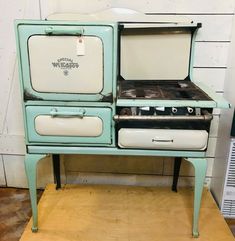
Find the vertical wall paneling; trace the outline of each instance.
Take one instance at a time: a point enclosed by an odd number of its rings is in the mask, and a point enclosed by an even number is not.
[[[1,109],[0,114],[1,112],[0,119],[0,135],[3,131],[3,126],[5,121],[5,117],[7,109],[12,82],[14,72],[14,68],[16,64],[15,36],[14,31],[14,19],[25,18],[39,18],[39,9],[38,0],[19,0],[17,1],[9,0],[4,2],[4,6],[0,10],[0,20],[1,24],[0,33],[1,38],[0,43],[1,49],[0,53],[1,79],[0,97]]]
[[[182,166],[180,172],[180,176],[194,176],[194,169],[191,163],[188,162],[183,159],[182,164]],[[173,158],[165,158],[164,165],[164,175],[172,175],[173,171],[173,167],[174,163],[172,159]],[[211,177],[212,175],[212,169],[214,158],[207,158],[208,164],[208,166],[206,175],[207,177]]]
[[[165,186],[169,187],[169,190],[171,190],[170,186],[172,185],[172,176],[145,175],[125,174],[118,174],[96,173],[82,173],[68,172],[67,178],[67,182],[69,183],[80,184],[103,184],[126,185],[149,186]],[[194,184],[194,178],[192,177],[180,177],[179,180],[178,185],[179,187],[184,186],[193,186]]]
[[[208,14],[233,14],[234,10],[235,2],[232,0],[220,1],[222,0],[206,0],[208,1],[200,0],[157,0],[132,1],[118,0],[112,0],[111,3],[113,7],[124,7],[133,9],[141,11],[147,13],[159,13],[164,14],[168,13],[187,14],[195,13]]]
[[[6,184],[5,176],[5,172],[4,168],[3,163],[2,155],[0,155],[0,186],[5,186]]]
[[[93,12],[105,9],[111,7],[111,5],[109,0],[78,0],[80,1],[74,0],[46,0],[40,0],[41,5],[42,19],[44,19],[49,15],[53,13],[59,13],[64,12],[75,13],[77,12],[82,13],[86,13]]]
[[[25,172],[24,163],[24,155],[3,155],[3,158],[6,174],[7,185],[10,187],[27,187],[27,180]],[[44,188],[47,183],[52,183],[53,181],[52,166],[51,161],[49,157],[47,157],[43,159],[38,163],[37,174],[37,187],[40,188]]]
[[[194,67],[219,67],[226,67],[227,65],[227,59],[229,47],[229,43],[225,42],[197,42],[195,45],[195,54]]]
[[[226,68],[194,68],[193,71],[193,80],[201,82],[212,88],[214,91],[218,91],[219,92],[223,91],[224,86],[224,82],[226,73]]]

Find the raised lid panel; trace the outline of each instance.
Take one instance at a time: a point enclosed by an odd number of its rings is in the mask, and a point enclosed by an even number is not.
[[[149,28],[150,29],[125,29],[122,31],[121,42],[121,69],[120,74],[124,79],[137,80],[148,80],[146,79],[155,80],[184,80],[189,74],[189,69],[191,46],[191,31],[186,29],[174,30],[169,31],[169,30]]]

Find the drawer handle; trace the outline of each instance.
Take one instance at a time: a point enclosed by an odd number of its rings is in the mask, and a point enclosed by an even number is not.
[[[80,110],[76,112],[72,111],[59,111],[55,108],[53,108],[52,110],[51,108],[50,115],[53,117],[55,117],[59,116],[68,118],[72,117],[76,117],[83,118],[86,111],[84,109],[80,109]]]
[[[173,143],[174,140],[172,139],[152,139],[152,142],[156,142],[167,143]]]
[[[53,27],[49,27],[45,29],[45,34],[50,35],[83,35],[84,33],[84,29],[82,28],[70,28],[68,27],[65,29]]]

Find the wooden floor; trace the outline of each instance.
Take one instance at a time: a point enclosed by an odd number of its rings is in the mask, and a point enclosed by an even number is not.
[[[122,228],[121,223],[121,218],[118,219],[117,216],[118,207],[125,206],[123,202],[127,200],[120,200],[120,192],[118,196],[118,190],[122,189],[122,192],[125,191],[126,195],[130,197],[137,194],[139,195],[139,204],[136,206],[144,204],[142,199],[147,195],[156,198],[153,196],[157,195],[155,188],[134,188],[130,187],[114,187],[114,189],[110,187],[104,186],[104,189],[100,186],[94,193],[94,189],[98,188],[94,186],[93,187],[89,186],[89,190],[84,187],[73,186],[75,187],[67,187],[57,192],[55,191],[53,186],[48,186],[41,203],[40,202],[40,206],[45,205],[45,201],[50,200],[52,196],[53,198],[58,201],[49,213],[49,217],[47,216],[48,219],[52,213],[56,212],[56,207],[62,207],[58,210],[63,214],[68,217],[69,213],[63,213],[66,211],[64,207],[67,205],[65,202],[65,206],[60,206],[66,201],[63,197],[73,198],[73,202],[77,202],[80,207],[80,205],[87,206],[87,212],[81,215],[80,220],[82,217],[82,224],[88,226],[88,221],[86,217],[88,214],[89,206],[94,208],[101,201],[108,195],[113,201],[118,204],[115,209],[110,211],[110,205],[114,202],[109,202],[103,203],[102,207],[107,206],[107,210],[110,214],[104,221],[108,222],[108,226],[103,227],[104,231],[104,235],[108,238],[105,240],[121,240],[121,236],[115,239],[115,235],[118,228]],[[29,198],[28,189],[4,188],[0,188],[0,241],[18,241],[23,232],[28,222],[31,215]],[[71,226],[68,233],[68,237],[67,238],[63,226],[62,230],[58,230],[59,226],[61,226],[64,222],[63,216],[59,221],[63,223],[58,226],[54,227],[54,231],[46,228],[46,232],[50,237],[50,232],[56,231],[57,235],[61,237],[60,232],[66,237],[62,239],[55,238],[53,234],[52,237],[54,238],[48,239],[41,239],[41,240],[86,240],[79,237],[78,228],[74,228]],[[152,219],[152,215],[150,207],[146,207],[146,202],[145,204],[144,212],[150,213],[150,218],[146,224],[142,220],[143,226],[148,225],[149,228],[145,227],[141,227],[140,231],[144,231],[140,237],[135,237],[128,240],[143,240],[145,235],[147,241],[147,236],[150,231],[151,224],[154,220]],[[204,200],[201,217],[201,221],[206,223],[206,225],[213,223],[213,220],[216,221],[211,214],[207,214],[205,218],[204,210],[205,206],[212,205],[214,214],[214,205],[213,201],[210,201],[211,198],[209,193],[207,191],[204,197],[209,198],[209,202]],[[28,226],[21,240],[23,241],[32,240],[40,240],[41,236],[43,231],[42,226],[38,234],[32,234]],[[182,190],[180,189],[178,194],[181,201],[179,199],[174,205],[184,204],[182,202],[182,198],[189,195],[190,199],[192,194],[190,190]],[[228,233],[221,239],[218,237],[214,239],[207,239],[212,241],[221,240],[235,240],[230,237],[228,229],[224,232]],[[227,220],[228,225],[233,232],[235,237],[235,219],[231,220]],[[168,231],[167,229],[165,239],[152,238],[152,240],[177,240],[177,234],[173,235],[171,234],[172,238],[167,239]],[[173,210],[169,209],[168,211],[170,215],[165,214],[168,218],[167,223],[168,221],[167,227],[173,224],[172,223],[170,218],[173,214]],[[79,215],[80,216],[80,211],[76,208],[77,211],[69,217],[69,222],[70,222]],[[185,227],[190,229],[190,220],[189,218],[192,213],[188,213],[188,217],[186,221],[182,223],[186,226]],[[181,240],[192,240],[190,237],[190,230],[185,230],[189,236],[185,237],[185,232],[184,232]],[[96,223],[91,226],[87,227],[87,232],[94,232],[96,228]],[[203,226],[201,229],[201,236],[198,240],[206,240],[202,238],[204,238],[206,230]],[[103,219],[102,212],[107,213],[103,210],[97,218],[98,224],[101,223],[100,219]],[[154,223],[154,229],[158,228],[155,224],[159,225],[164,222],[165,219],[158,220],[158,223]],[[223,222],[223,218],[219,218],[222,224],[219,228],[220,230],[225,228],[225,223]],[[166,192],[176,199],[174,193],[170,193],[169,190],[161,190],[164,192],[162,194]],[[160,195],[160,196],[167,206],[169,205],[169,199],[168,201]],[[94,215],[98,215],[98,213],[92,213],[90,209],[91,215],[90,220],[94,219]],[[142,221],[137,220],[132,220],[133,224],[137,224]],[[159,209],[161,214],[163,210],[162,205],[156,208]],[[184,202],[188,208],[190,204],[189,200]],[[114,231],[115,232],[111,232],[107,227],[113,227]],[[87,201],[85,205],[84,195],[88,196],[87,197]],[[38,196],[40,197],[43,191],[38,191]],[[127,210],[122,210],[123,214],[127,215]],[[130,223],[131,220],[126,219],[125,222]],[[43,211],[44,210],[40,211],[40,215],[43,215]],[[96,201],[97,204],[91,202],[91,200]],[[72,195],[72,192],[76,192],[76,195]],[[66,208],[74,208],[70,203],[70,207]],[[74,235],[73,239],[68,238]],[[79,197],[81,205],[77,199]],[[47,210],[51,206],[45,207]],[[129,206],[131,200],[128,200]],[[217,228],[217,225],[214,225],[214,228]],[[67,195],[63,195],[65,191]],[[209,221],[205,221],[206,217]],[[99,240],[100,239],[95,239],[92,241]],[[119,197],[116,200],[115,196]],[[176,217],[179,214],[175,213]],[[156,235],[159,232],[155,231]],[[154,203],[152,200],[152,206]],[[180,210],[178,208],[178,213]],[[177,220],[180,218],[178,216]],[[81,225],[80,229],[83,227]],[[77,224],[77,221],[74,223]],[[172,230],[171,228],[168,230]],[[138,210],[141,211],[142,209]]]
[[[192,189],[180,189],[178,193],[171,192],[169,188],[113,186],[95,186],[81,185],[77,186],[67,185],[57,192],[53,185],[49,185],[41,198],[39,205],[39,233],[32,233],[30,229],[31,223],[28,224],[20,240],[23,241],[45,241],[49,240],[64,241],[68,240],[95,241],[149,241],[153,240],[170,241],[187,241],[192,240],[191,234],[193,193]],[[234,237],[215,204],[209,191],[204,190],[201,213],[200,224],[200,236],[196,241],[233,241]]]
[[[28,189],[6,188],[0,188],[0,241],[18,241],[20,238],[31,216],[31,211],[29,195]],[[43,191],[38,191],[38,197],[40,197]]]

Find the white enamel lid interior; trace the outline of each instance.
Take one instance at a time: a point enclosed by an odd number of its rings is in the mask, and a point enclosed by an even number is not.
[[[123,78],[127,80],[184,80],[189,74],[189,69],[191,45],[191,31],[183,29],[181,30],[169,30],[148,28],[144,29],[127,29],[129,28],[123,30],[121,37],[120,73]]]

